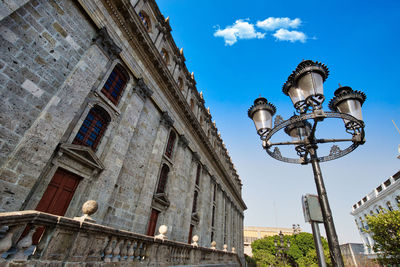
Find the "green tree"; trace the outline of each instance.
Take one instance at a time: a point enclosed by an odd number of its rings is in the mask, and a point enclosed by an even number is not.
[[[317,258],[312,234],[308,233],[300,233],[296,235],[284,235],[284,244],[286,247],[288,238],[290,241],[290,248],[287,250],[285,260],[287,266],[297,266],[301,267],[312,266],[318,266],[318,262]],[[283,266],[283,263],[280,258],[275,256],[277,252],[274,243],[274,239],[279,237],[277,236],[271,236],[256,240],[252,244],[253,258],[259,266]],[[322,237],[322,242],[326,259],[327,265],[330,266],[331,262],[329,257],[329,253],[327,241]]]
[[[366,232],[370,233],[375,243],[373,249],[377,254],[379,263],[386,265],[400,264],[400,210],[396,210],[390,211],[384,209],[382,213],[371,215],[366,217],[366,221],[370,229],[364,229]]]

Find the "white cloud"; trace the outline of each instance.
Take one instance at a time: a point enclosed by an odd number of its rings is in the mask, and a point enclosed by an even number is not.
[[[223,37],[225,41],[225,45],[230,45],[230,46],[237,42],[238,39],[255,39],[253,38],[261,39],[265,37],[265,33],[261,33],[256,31],[253,24],[252,24],[247,21],[240,19],[236,20],[234,24],[230,26],[228,26],[224,29],[218,29],[214,34],[215,37]]]
[[[303,32],[295,31],[291,31],[284,29],[281,28],[274,33],[273,36],[280,41],[287,41],[294,42],[299,41],[305,44],[307,37]]]
[[[272,31],[277,29],[281,29],[296,28],[301,25],[302,21],[298,18],[296,18],[292,20],[290,18],[284,17],[278,18],[272,17],[270,17],[262,21],[257,21],[256,26],[267,31]]]

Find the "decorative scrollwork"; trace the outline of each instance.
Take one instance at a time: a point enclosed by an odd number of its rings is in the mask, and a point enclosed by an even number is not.
[[[354,126],[354,131],[345,130],[350,134],[354,137],[348,141],[354,142],[350,146],[343,150],[342,150],[335,144],[331,149],[330,154],[326,156],[320,157],[317,159],[321,162],[333,160],[344,156],[348,154],[357,148],[361,144],[365,142],[364,137],[364,122],[359,120],[348,114],[333,112],[326,112],[318,113],[308,113],[293,117],[276,125],[274,128],[267,132],[262,136],[263,141],[267,143],[275,133],[291,124],[302,121],[314,119],[315,120],[321,121],[326,118],[336,118],[346,120],[347,122],[350,121]],[[276,159],[284,162],[300,164],[306,164],[310,162],[310,158],[306,157],[306,153],[302,149],[296,150],[300,158],[289,158],[282,156],[282,155],[279,149],[275,144],[271,146],[265,146],[266,152],[272,157]],[[333,138],[331,142],[336,142]],[[298,143],[293,143],[293,145],[298,145]],[[354,138],[358,136],[360,138]]]
[[[283,117],[279,115],[278,114],[275,118],[274,123],[274,127],[278,125],[284,121]]]
[[[331,156],[335,154],[337,154],[341,152],[341,148],[340,150],[339,146],[335,145],[333,145],[330,150],[329,156]]]
[[[273,153],[276,159],[277,158],[282,158],[282,155],[279,148],[277,147],[275,147]]]

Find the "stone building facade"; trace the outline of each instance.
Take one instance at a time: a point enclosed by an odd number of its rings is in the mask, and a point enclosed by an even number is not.
[[[383,211],[383,209],[390,210],[399,209],[400,201],[400,171],[399,171],[382,183],[372,191],[356,203],[353,205],[351,213],[354,217],[354,219],[364,246],[364,253],[370,257],[374,258],[376,255],[373,250],[374,241],[370,233],[367,233],[364,229],[368,229],[368,224],[366,223],[366,219],[367,215],[371,215],[379,213]]]
[[[92,217],[100,224],[151,236],[161,224],[168,225],[168,239],[187,243],[195,233],[200,237],[199,246],[210,247],[211,241],[216,241],[218,250],[225,244],[235,248],[239,255],[243,255],[243,211],[247,208],[241,197],[242,184],[209,111],[206,107],[202,94],[197,91],[194,75],[187,70],[183,50],[178,49],[171,35],[171,28],[153,0],[30,0],[11,0],[0,3],[0,90],[1,94],[0,117],[0,211],[37,210],[69,217],[81,215],[80,207],[88,199],[97,200],[100,210]]]

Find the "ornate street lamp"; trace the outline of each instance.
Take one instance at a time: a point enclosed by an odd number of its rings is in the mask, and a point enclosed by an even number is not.
[[[278,160],[290,163],[306,164],[311,163],[320,203],[329,246],[331,252],[333,265],[344,267],[337,236],[323,180],[319,162],[330,161],[344,156],[351,152],[365,142],[364,123],[362,119],[361,107],[366,98],[364,93],[353,90],[348,86],[341,87],[334,92],[334,97],[329,103],[330,112],[324,111],[322,105],[325,99],[323,91],[323,84],[329,74],[329,70],[324,64],[308,60],[301,62],[289,77],[283,86],[283,93],[290,97],[298,114],[285,121],[279,116],[275,117],[274,127],[272,127],[272,120],[276,110],[275,106],[262,97],[256,99],[248,112],[248,116],[254,121],[257,131],[263,142],[263,147],[270,156]],[[344,123],[344,130],[352,137],[339,139],[316,139],[316,130],[319,123],[332,118],[342,119]],[[341,150],[337,145],[333,145],[329,154],[321,157],[317,156],[318,144],[327,143],[336,143],[339,142],[348,142],[349,144],[346,149]],[[298,156],[297,158],[283,157],[278,146],[293,145]],[[271,137],[283,128],[285,133],[291,137],[291,141],[271,142]]]
[[[285,260],[287,256],[287,253],[290,247],[290,239],[288,238],[285,246],[284,241],[284,236],[281,230],[279,234],[279,239],[280,243],[278,244],[277,240],[277,236],[275,236],[274,241],[274,245],[277,251],[276,254],[277,257],[281,257],[280,258],[283,262],[284,266],[286,266],[286,262]]]

